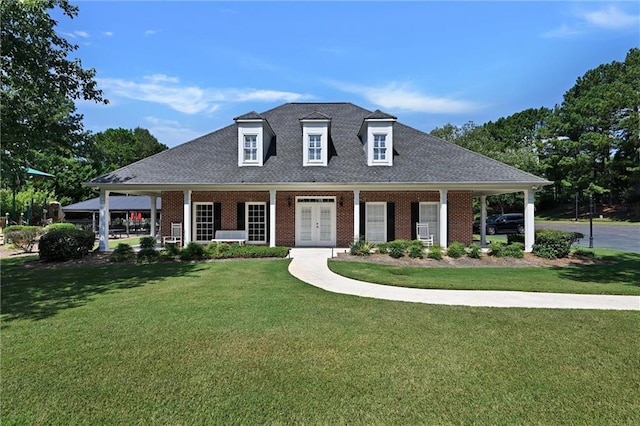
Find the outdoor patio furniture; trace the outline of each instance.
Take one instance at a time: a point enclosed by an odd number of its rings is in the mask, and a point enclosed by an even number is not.
[[[177,244],[178,246],[182,246],[182,223],[180,222],[175,223],[171,223],[171,235],[163,237],[163,245],[170,243]]]
[[[416,223],[416,238],[424,244],[422,245],[429,247],[433,246],[434,242],[434,235],[429,233],[429,225],[426,223]]]
[[[215,234],[215,238],[210,241],[213,242],[223,242],[227,243],[231,242],[235,242],[242,245],[246,242],[247,238],[246,231],[242,230],[218,230]]]

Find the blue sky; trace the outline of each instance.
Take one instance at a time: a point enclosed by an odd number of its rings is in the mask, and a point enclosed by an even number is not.
[[[146,127],[160,142],[174,146],[233,123],[232,118],[250,111],[262,112],[286,102],[350,102],[372,110],[379,109],[397,116],[401,122],[427,132],[448,123],[460,125],[472,120],[479,125],[533,107],[553,107],[586,71],[606,62],[623,61],[630,48],[640,46],[640,2],[359,2],[171,2],[167,1],[107,2],[71,1],[80,7],[78,18],[71,20],[56,14],[58,32],[81,47],[75,52],[85,68],[96,68],[99,85],[110,102],[107,106],[79,101],[77,110],[84,115],[85,128],[97,133],[111,127]]]

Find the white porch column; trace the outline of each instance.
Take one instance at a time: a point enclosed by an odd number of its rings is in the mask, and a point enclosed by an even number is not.
[[[440,190],[440,215],[439,219],[440,233],[440,244],[443,249],[447,247],[448,243],[448,237],[447,233],[448,227],[447,190]]]
[[[353,216],[354,220],[353,225],[354,233],[353,238],[353,242],[357,242],[360,237],[360,207],[359,196],[360,190],[357,189],[353,191],[354,193],[354,206]]]
[[[487,213],[486,196],[482,195],[480,198],[481,204],[481,211],[480,226],[481,246],[486,248],[486,223]]]
[[[271,188],[270,192],[269,207],[269,225],[270,229],[269,236],[269,242],[270,247],[276,247],[276,190]]]
[[[156,220],[157,210],[156,206],[157,202],[157,197],[155,196],[151,196],[151,204],[150,225],[150,236],[155,237],[156,237]]]
[[[96,215],[95,211],[93,212],[92,213],[92,230],[95,234],[96,230]]]
[[[534,207],[534,192],[533,188],[529,188],[524,191],[525,209],[524,208],[525,232],[525,252],[531,252],[535,241]]]
[[[109,250],[108,244],[109,228],[109,192],[101,188],[99,198],[100,207],[99,214],[99,251],[104,252]]]
[[[184,194],[183,209],[183,225],[184,235],[183,246],[188,245],[191,240],[191,196],[192,190],[186,190],[182,193]]]

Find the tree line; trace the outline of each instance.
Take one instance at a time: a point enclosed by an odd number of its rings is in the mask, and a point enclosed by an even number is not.
[[[576,196],[594,196],[598,202],[610,204],[635,203],[640,200],[640,49],[632,48],[626,56],[624,62],[613,61],[588,71],[564,94],[562,103],[552,108],[530,108],[507,117],[479,125],[470,122],[460,126],[448,124],[433,130],[431,134],[554,182],[539,195],[540,202],[549,207],[574,200]],[[513,196],[492,197],[490,201],[498,209],[521,207],[522,203]]]

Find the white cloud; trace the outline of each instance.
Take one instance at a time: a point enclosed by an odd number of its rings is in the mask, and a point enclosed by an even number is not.
[[[114,33],[110,31],[105,31],[107,32],[103,32],[103,35],[107,37],[110,37],[114,35]]]
[[[555,38],[561,38],[574,36],[585,33],[590,30],[596,29],[617,30],[636,29],[640,23],[640,15],[634,15],[627,13],[615,6],[611,6],[599,10],[589,11],[582,10],[574,13],[577,21],[571,24],[564,23],[559,27],[541,34],[542,37]]]
[[[144,120],[150,124],[148,129],[151,134],[157,138],[159,142],[163,143],[170,147],[195,139],[197,137],[202,135],[202,132],[181,125],[178,121],[170,120],[166,120],[151,116],[147,116]]]
[[[464,113],[476,110],[481,106],[473,102],[446,97],[436,97],[421,93],[407,84],[401,84],[393,82],[381,87],[373,87],[358,85],[339,83],[335,82],[331,84],[343,91],[360,95],[375,105],[388,109],[433,113]]]
[[[155,30],[146,30],[144,33],[145,36],[152,36],[156,34],[158,32]]]
[[[637,15],[632,15],[625,12],[614,6],[609,6],[608,8],[590,12],[585,12],[582,17],[585,21],[594,26],[610,29],[621,29],[635,27],[640,23],[640,17]]]
[[[84,31],[79,31],[75,30],[77,31],[68,32],[64,32],[63,35],[73,39],[80,38],[89,38],[90,36],[88,32]]]
[[[230,102],[272,102],[279,101],[292,102],[310,98],[310,95],[282,91],[258,89],[239,89],[233,88],[225,89],[203,88],[195,86],[181,85],[178,78],[160,74],[143,77],[143,81],[139,82],[120,79],[99,79],[98,83],[105,93],[106,98],[120,97],[165,105],[175,110],[186,114],[211,113],[218,109],[221,103]]]

